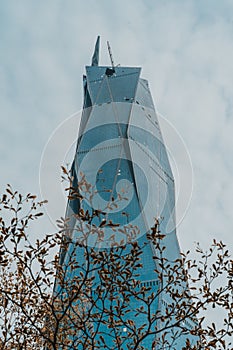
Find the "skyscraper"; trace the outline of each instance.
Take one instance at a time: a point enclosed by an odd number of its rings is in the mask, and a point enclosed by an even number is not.
[[[148,242],[148,233],[157,219],[160,224],[160,230],[166,237],[160,242],[165,248],[163,256],[171,262],[180,257],[180,251],[176,233],[174,180],[160,128],[157,115],[152,98],[147,80],[140,77],[142,68],[114,66],[113,61],[111,66],[99,66],[99,36],[96,44],[91,66],[86,66],[86,74],[83,78],[84,88],[84,103],[75,156],[72,167],[73,187],[77,188],[80,181],[84,175],[87,182],[94,190],[94,195],[91,201],[81,201],[77,198],[68,201],[66,216],[69,220],[68,234],[70,243],[67,251],[61,251],[60,260],[64,266],[68,264],[73,246],[72,242],[79,238],[79,231],[76,227],[78,213],[82,210],[90,212],[94,210],[105,212],[105,220],[118,224],[114,238],[118,244],[127,244],[127,239],[123,231],[124,226],[138,227],[136,239],[143,251],[141,258],[142,267],[138,271],[140,284],[157,291],[159,283],[157,273],[155,272],[156,264],[153,258],[155,253],[153,245]],[[93,234],[88,237],[87,244],[91,248],[107,251],[111,247],[112,228],[107,225],[104,229],[104,238],[100,241],[98,235]],[[129,301],[130,312],[124,317],[132,319],[138,328],[144,324],[148,323],[148,317],[144,315],[137,316],[136,309],[140,307],[131,297]],[[166,307],[171,301],[166,293],[161,293],[152,305],[153,312],[165,313]],[[111,331],[107,325],[101,327],[99,333],[106,337],[109,349],[115,349],[112,339],[108,335]],[[151,349],[156,336],[150,334],[140,343],[146,349]],[[186,337],[181,335],[175,341],[170,349],[180,350],[184,344]],[[122,333],[126,339],[122,349],[130,349],[130,339],[127,339],[127,327],[122,327]],[[76,249],[76,257],[80,264],[85,262],[82,247]],[[171,339],[175,330],[169,330],[167,337]],[[100,219],[97,215],[94,222],[98,227]],[[159,344],[152,348],[160,349]],[[83,347],[73,347],[81,350]],[[71,281],[73,275],[70,273]]]

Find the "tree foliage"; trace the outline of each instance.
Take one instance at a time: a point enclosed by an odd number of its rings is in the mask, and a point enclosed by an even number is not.
[[[155,283],[142,283],[139,272],[142,264],[143,247],[139,245],[137,239],[137,228],[130,224],[125,226],[126,244],[119,244],[114,238],[119,229],[117,223],[112,223],[104,214],[94,210],[90,212],[81,210],[76,214],[77,228],[81,234],[78,239],[68,234],[69,218],[58,220],[58,232],[44,235],[39,239],[34,239],[30,227],[32,221],[39,220],[42,215],[41,208],[46,202],[38,202],[36,196],[29,194],[23,196],[9,186],[1,198],[0,241],[0,349],[47,349],[51,350],[92,349],[148,349],[144,346],[146,339],[150,339],[153,349],[177,349],[176,344],[181,337],[186,340],[183,349],[232,349],[230,341],[233,329],[232,290],[233,264],[226,246],[221,242],[213,241],[208,251],[203,251],[198,244],[196,251],[197,259],[191,259],[189,252],[181,254],[180,258],[172,262],[165,258],[162,241],[164,236],[160,231],[158,218],[148,235],[147,244],[153,245],[156,279]],[[87,242],[89,237],[94,234],[103,239],[105,226],[111,227],[113,233],[108,250],[88,246]],[[222,318],[217,325],[206,317],[212,307]],[[72,179],[69,177],[69,199],[81,198],[80,193],[72,187]],[[88,200],[93,193],[90,186],[82,178]],[[93,219],[101,214],[99,226],[93,223]],[[135,321],[140,318],[147,321],[140,325]],[[165,303],[161,298],[165,293],[168,297]],[[65,257],[61,265],[62,253]],[[115,346],[109,347],[109,342]]]

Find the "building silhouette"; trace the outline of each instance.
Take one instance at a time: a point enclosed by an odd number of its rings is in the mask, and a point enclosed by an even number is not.
[[[157,114],[152,98],[147,80],[141,78],[141,68],[114,66],[110,50],[111,66],[99,66],[99,40],[98,36],[91,65],[86,67],[86,74],[83,78],[84,92],[84,103],[75,156],[72,167],[73,187],[77,188],[80,180],[84,174],[87,182],[93,186],[95,193],[91,202],[74,198],[68,201],[66,216],[69,220],[69,226],[66,234],[70,242],[68,248],[60,252],[60,261],[64,266],[68,265],[71,254],[74,248],[73,242],[78,239],[80,234],[76,228],[77,220],[77,215],[81,209],[90,212],[94,210],[104,210],[106,219],[113,223],[118,223],[117,232],[114,238],[119,244],[126,244],[125,236],[119,228],[129,225],[138,228],[136,239],[143,250],[138,278],[142,286],[150,287],[157,291],[159,283],[155,270],[156,264],[153,258],[154,248],[152,244],[148,243],[148,233],[157,220],[160,225],[160,231],[166,236],[160,243],[165,247],[164,254],[165,258],[172,262],[181,256],[176,234],[175,213],[175,201],[174,180],[160,128]],[[90,235],[86,241],[90,248],[107,250],[111,247],[112,227],[104,227],[105,235],[103,240],[99,241],[97,235]],[[145,315],[136,315],[136,308],[141,307],[130,297],[129,305],[130,311],[125,317],[133,320],[139,327],[143,324],[148,322]],[[161,293],[152,306],[153,312],[165,313],[166,307],[171,301],[169,295]],[[102,325],[99,330],[105,338],[109,349],[115,349],[108,327]],[[179,335],[169,349],[181,350],[184,345],[187,335]],[[146,336],[141,344],[146,349],[151,349],[156,335]],[[126,338],[122,349],[130,349],[130,339],[127,339],[127,327],[123,326],[121,335]],[[77,261],[84,264],[83,250],[80,246],[75,252]],[[77,329],[77,337],[75,349],[83,349],[78,342],[82,334]],[[170,329],[166,337],[171,340],[176,329]],[[98,226],[102,217],[96,216],[94,223]],[[191,329],[194,325],[191,320],[186,327]],[[69,277],[71,282],[75,272],[70,272]],[[162,349],[159,342],[153,349]],[[196,341],[194,337],[189,336],[190,342]],[[116,207],[111,203],[117,203]]]

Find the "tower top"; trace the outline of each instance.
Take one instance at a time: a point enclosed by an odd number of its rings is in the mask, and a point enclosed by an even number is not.
[[[94,66],[99,66],[99,58],[100,40],[100,36],[98,36],[95,44],[94,53],[93,53],[91,65]],[[107,41],[107,46],[110,59],[112,68],[113,71],[115,67],[115,66],[113,58],[112,52],[109,41]]]

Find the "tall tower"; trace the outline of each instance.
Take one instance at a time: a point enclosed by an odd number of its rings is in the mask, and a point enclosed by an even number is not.
[[[76,227],[76,215],[81,210],[104,210],[109,221],[118,224],[115,236],[116,241],[120,244],[127,244],[122,228],[126,225],[131,225],[138,228],[136,239],[143,250],[141,258],[142,265],[140,269],[138,278],[142,286],[149,286],[154,290],[158,289],[158,279],[155,271],[154,248],[148,241],[147,234],[157,218],[160,223],[160,230],[165,236],[162,243],[166,248],[164,252],[165,258],[172,261],[180,257],[180,251],[176,233],[174,180],[160,128],[157,115],[152,98],[147,80],[140,77],[142,68],[114,66],[113,61],[111,66],[99,66],[99,36],[96,44],[91,66],[86,66],[86,74],[83,79],[84,87],[84,103],[75,156],[72,167],[73,187],[77,187],[84,173],[87,182],[93,186],[95,193],[91,202],[82,201],[78,199],[68,201],[66,216],[69,220],[69,234],[70,245],[67,251],[61,251],[61,264],[68,264],[73,241],[79,237]],[[108,250],[111,243],[112,229],[106,226],[104,239],[100,242],[95,234],[88,237],[88,245],[95,249]],[[146,316],[136,316],[136,308],[141,306],[135,304],[131,297],[130,302],[132,311],[129,316],[139,327],[148,320]],[[153,305],[154,312],[158,311],[163,312],[164,306],[170,302],[168,294],[162,293]],[[141,344],[146,349],[151,349],[155,335],[146,338]],[[184,337],[180,336],[171,349],[180,350],[184,345]],[[84,259],[82,248],[77,248],[76,256],[80,263]],[[121,349],[130,349],[130,338]],[[109,337],[107,341],[110,349],[115,349]],[[123,327],[122,333],[127,334],[127,327]],[[103,333],[111,332],[106,328]],[[99,218],[95,217],[97,226]]]

